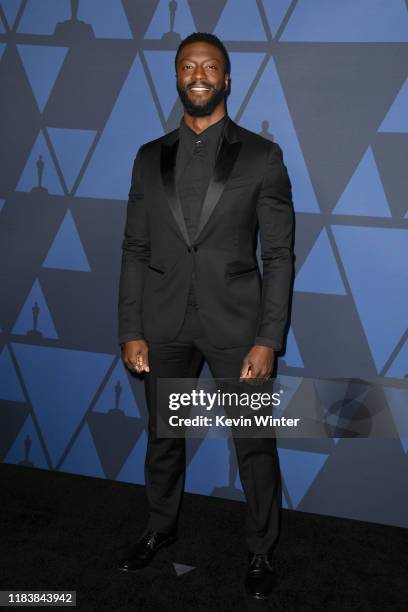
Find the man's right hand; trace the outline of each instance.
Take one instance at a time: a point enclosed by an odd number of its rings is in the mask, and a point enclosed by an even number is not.
[[[140,374],[144,371],[150,372],[148,357],[148,346],[145,340],[132,340],[122,344],[122,358],[126,366],[133,372]]]

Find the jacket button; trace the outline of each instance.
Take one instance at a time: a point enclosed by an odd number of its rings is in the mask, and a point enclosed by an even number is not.
[[[187,250],[190,254],[191,250],[191,247],[187,247]]]
[[[198,249],[198,248],[199,247],[195,246],[193,248],[196,253]]]

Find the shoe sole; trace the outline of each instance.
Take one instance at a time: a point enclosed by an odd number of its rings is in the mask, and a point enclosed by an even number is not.
[[[178,540],[178,536],[171,536],[161,544],[156,549],[152,558],[144,565],[133,569],[129,569],[119,566],[116,568],[120,571],[127,573],[137,572],[143,569],[149,565],[153,560],[154,556],[158,550],[162,548],[166,548],[171,544]]]
[[[265,600],[269,598],[271,594],[266,595],[250,594],[250,595],[253,599],[260,600]]]
[[[245,582],[245,588],[247,595],[254,599],[261,600],[266,600],[272,595],[274,591],[274,587],[268,592],[264,594],[259,593],[253,593],[249,588],[247,584]]]
[[[246,587],[247,596],[248,594],[252,599],[261,600],[266,600],[270,598],[270,597],[273,593],[273,591],[270,592],[266,594],[257,594],[253,593]]]

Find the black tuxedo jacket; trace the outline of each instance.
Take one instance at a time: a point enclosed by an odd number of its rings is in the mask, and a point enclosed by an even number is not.
[[[279,350],[282,346],[287,316],[293,268],[293,208],[290,182],[279,145],[241,127],[228,119],[212,176],[203,203],[196,235],[190,243],[175,183],[175,163],[179,140],[178,129],[141,146],[134,160],[124,236],[119,291],[119,343],[135,339],[165,343],[174,340],[183,322],[193,268],[196,276],[196,296],[203,327],[210,342],[220,348],[257,344],[264,344]],[[257,230],[259,229],[263,273],[261,278],[256,255]]]

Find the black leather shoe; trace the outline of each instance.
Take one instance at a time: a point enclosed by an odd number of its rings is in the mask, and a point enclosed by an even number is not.
[[[149,530],[142,535],[137,542],[130,555],[119,563],[118,569],[125,572],[136,571],[143,568],[149,564],[157,551],[161,548],[169,545],[177,539],[177,532],[165,533],[157,532]]]
[[[274,575],[269,556],[265,554],[259,554],[249,553],[249,564],[245,584],[247,590],[251,596],[257,599],[265,599],[272,591],[275,582]]]

